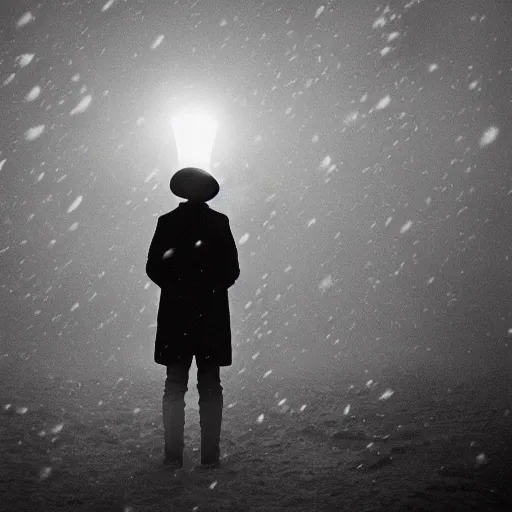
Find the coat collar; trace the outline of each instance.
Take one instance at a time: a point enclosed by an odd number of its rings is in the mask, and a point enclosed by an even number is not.
[[[209,208],[209,205],[204,202],[199,202],[195,203],[188,201],[184,201],[186,202],[180,202],[178,206],[179,208],[194,209],[204,209]]]

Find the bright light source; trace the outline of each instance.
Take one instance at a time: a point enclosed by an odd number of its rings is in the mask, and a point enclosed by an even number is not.
[[[179,163],[180,167],[197,166],[195,167],[208,168],[210,165],[211,155],[218,124],[213,118],[198,109],[190,108],[171,118],[171,122],[175,138]]]

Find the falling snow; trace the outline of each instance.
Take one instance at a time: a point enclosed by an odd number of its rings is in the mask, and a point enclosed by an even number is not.
[[[410,229],[412,225],[412,221],[410,220],[409,220],[401,227],[400,232],[402,234],[403,234],[410,230]]]
[[[373,27],[374,29],[383,27],[386,23],[386,20],[384,16],[381,16],[375,20],[373,24]]]
[[[79,195],[68,208],[67,213],[70,213],[77,209],[79,205],[80,205],[83,199],[83,195]]]
[[[333,286],[333,280],[331,275],[329,275],[322,279],[322,280],[319,285],[319,289],[323,292],[325,292],[325,291]]]
[[[26,98],[25,96],[26,101],[33,101],[38,98],[41,93],[41,88],[38,86],[34,86],[26,96]]]
[[[35,20],[35,19],[31,12],[27,12],[19,19],[17,23],[17,27],[20,28]]]
[[[351,124],[357,120],[359,113],[358,111],[354,111],[346,115],[343,122],[347,125]]]
[[[16,73],[12,73],[4,80],[3,85],[7,85],[13,81],[16,75],[14,74]]]
[[[152,50],[156,49],[162,43],[164,39],[164,35],[161,34],[156,38],[151,47]]]
[[[36,54],[31,54],[27,53],[21,55],[16,59],[18,64],[21,69],[31,63],[35,55]]]
[[[40,125],[28,129],[25,133],[25,139],[29,141],[31,141],[36,139],[41,135],[45,128],[45,126],[44,125]]]
[[[325,8],[325,6],[323,5],[319,7],[318,7],[315,14],[314,18],[316,19],[324,12]]]
[[[390,389],[386,389],[384,393],[379,397],[379,400],[386,400],[390,398],[394,393],[394,391]]]
[[[487,475],[472,492],[437,493],[441,508],[459,499],[473,509],[497,509],[506,485],[493,475],[506,474],[506,423],[510,418],[506,380],[512,340],[510,199],[510,85],[512,64],[507,45],[508,3],[499,12],[483,3],[468,8],[457,2],[437,6],[423,0],[379,4],[326,2],[297,6],[249,1],[242,10],[224,1],[207,10],[204,3],[103,1],[39,3],[6,14],[8,38],[2,47],[0,168],[2,201],[0,374],[5,375],[0,412],[9,432],[4,453],[16,455],[19,465],[6,458],[13,508],[84,507],[80,497],[70,494],[76,478],[88,481],[92,509],[108,509],[110,497],[122,498],[125,512],[161,505],[164,498],[147,490],[172,487],[177,508],[197,510],[222,506],[215,500],[228,491],[250,511],[253,499],[241,500],[235,489],[268,489],[265,507],[314,509],[319,495],[330,509],[379,508],[385,480],[394,488],[389,507],[422,508],[430,484],[422,479],[426,473],[439,479]],[[221,373],[225,399],[220,469],[201,478],[189,467],[199,459],[200,443],[199,413],[197,384],[187,386],[186,473],[193,496],[183,492],[182,481],[158,469],[164,444],[160,390],[164,377],[152,360],[156,328],[165,311],[158,306],[173,290],[166,280],[179,260],[180,231],[165,234],[169,243],[158,254],[163,288],[146,275],[147,254],[158,220],[183,201],[169,191],[170,176],[179,166],[176,135],[168,120],[187,102],[210,111],[220,124],[208,165],[221,187],[208,206],[228,217],[240,264],[241,276],[229,290],[233,370]],[[349,493],[338,490],[341,475],[357,474]],[[195,254],[206,246],[204,237],[194,237]],[[35,504],[30,479],[40,482]],[[223,272],[208,261],[212,276]]]
[[[104,12],[108,10],[114,3],[117,0],[109,0],[103,5],[102,10],[102,12]]]
[[[390,104],[391,100],[390,96],[388,95],[387,95],[384,97],[376,104],[375,109],[380,110],[385,108]]]
[[[83,98],[80,101],[70,112],[70,115],[74,115],[79,113],[83,113],[90,105],[92,101],[92,95],[88,95]]]
[[[495,126],[491,126],[486,130],[485,131],[482,136],[479,143],[480,147],[482,148],[494,142],[496,139],[499,133],[499,129]]]
[[[327,156],[325,156],[320,165],[321,168],[328,168],[331,163],[331,158],[328,154]]]

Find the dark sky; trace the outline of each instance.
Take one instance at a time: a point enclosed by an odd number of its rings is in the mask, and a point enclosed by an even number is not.
[[[455,366],[471,360],[478,366],[509,363],[512,328],[512,232],[510,228],[512,193],[512,56],[511,49],[512,4],[507,1],[477,0],[343,1],[148,1],[135,0],[0,3],[0,53],[1,329],[0,364],[93,369],[99,365],[152,365],[159,289],[145,275],[146,254],[159,216],[179,205],[167,186],[178,166],[172,133],[169,129],[170,112],[186,101],[212,106],[218,114],[219,130],[211,159],[222,190],[209,206],[228,215],[239,252],[241,276],[230,292],[235,369],[261,375],[270,370],[288,370],[322,361],[331,365],[400,363]]]

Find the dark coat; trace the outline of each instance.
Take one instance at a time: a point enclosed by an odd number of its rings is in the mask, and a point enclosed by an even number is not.
[[[198,358],[209,360],[220,366],[232,365],[231,330],[228,291],[240,275],[237,249],[227,216],[210,208],[206,203],[181,202],[177,208],[158,218],[157,226],[149,249],[146,271],[149,278],[161,288],[161,292],[158,312],[154,359],[157,364],[168,365],[179,362],[182,356],[193,354]],[[163,254],[171,248],[175,251],[170,257],[162,258]]]

